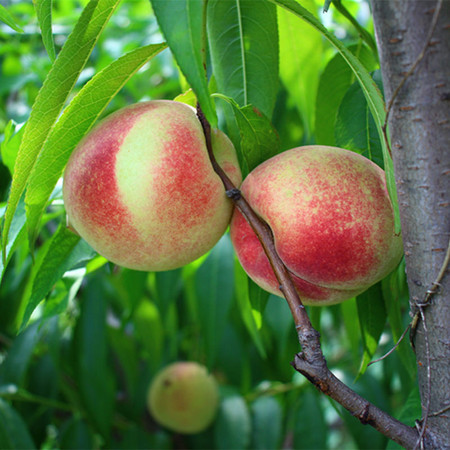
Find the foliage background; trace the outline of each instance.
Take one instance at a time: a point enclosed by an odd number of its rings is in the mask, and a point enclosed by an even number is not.
[[[0,309],[0,448],[340,448],[393,448],[393,444],[314,390],[289,364],[299,347],[288,307],[282,299],[265,294],[249,281],[237,261],[227,234],[208,255],[179,270],[157,273],[144,273],[114,267],[66,230],[61,190],[58,182],[39,225],[36,243],[30,250],[23,199],[19,203],[11,229],[6,265],[1,262]],[[278,136],[269,152],[276,152],[301,145],[315,143],[341,146],[361,153],[383,166],[382,148],[365,97],[346,63],[316,30],[286,11],[278,9],[279,68],[271,120]],[[310,318],[321,333],[324,352],[331,370],[370,401],[411,425],[420,414],[414,357],[406,341],[386,359],[368,367],[369,361],[389,351],[408,323],[408,297],[403,263],[398,270],[360,296],[335,307],[309,308]],[[0,191],[3,217],[25,120],[52,65],[52,52],[45,48],[33,4],[9,0],[5,6],[22,32],[0,23],[0,130],[1,136]],[[146,411],[145,398],[149,382],[160,368],[175,360],[195,360],[206,364],[221,382],[221,407],[215,423],[203,433],[193,436],[174,435],[156,424]],[[91,77],[126,53],[139,47],[164,41],[148,0],[124,0],[112,15],[69,96],[69,102]],[[145,63],[108,104],[102,116],[131,103],[151,99],[173,99],[189,88],[167,48]],[[362,40],[360,31],[332,6],[324,15],[321,2],[310,0],[302,2],[355,54],[381,87],[368,3],[345,1],[346,9],[372,37]],[[56,56],[88,3],[69,0],[53,3],[52,18]],[[226,102],[216,98],[220,124],[239,145],[243,125],[230,122]],[[238,95],[228,94],[243,107],[245,103]]]

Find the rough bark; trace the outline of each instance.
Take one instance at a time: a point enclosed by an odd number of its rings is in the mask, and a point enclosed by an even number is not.
[[[442,271],[448,248],[450,233],[450,153],[449,149],[450,125],[449,105],[450,101],[450,65],[449,61],[450,5],[448,1],[430,1],[371,0],[387,106],[394,97],[388,118],[402,227],[411,309],[413,315],[418,311],[418,325],[414,337],[422,405],[422,426],[425,422],[426,448],[450,448],[450,278],[448,270]],[[397,89],[411,68],[415,69],[406,78],[401,88]],[[431,36],[430,31],[436,16],[437,20]],[[426,300],[426,306],[417,307]],[[432,284],[439,279],[439,285]],[[419,58],[424,49],[423,58]]]

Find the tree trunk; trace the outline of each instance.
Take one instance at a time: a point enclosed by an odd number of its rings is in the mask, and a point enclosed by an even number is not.
[[[399,202],[412,316],[419,311],[417,331],[414,335],[422,409],[421,428],[425,422],[425,448],[450,448],[450,277],[445,265],[447,258],[450,233],[450,166],[449,137],[450,117],[449,113],[450,93],[449,61],[450,5],[448,1],[426,1],[372,0],[372,6],[381,64],[385,95],[387,105],[394,99],[389,115],[389,126]],[[398,86],[413,67],[412,72],[399,90]],[[425,301],[427,306],[417,307]],[[419,57],[425,48],[423,58]]]

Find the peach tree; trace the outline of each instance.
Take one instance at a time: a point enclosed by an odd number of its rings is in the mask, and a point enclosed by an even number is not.
[[[448,233],[449,226],[448,95],[445,91],[448,7],[442,0],[413,2],[289,0],[105,0],[56,2],[37,0],[31,4],[12,1],[0,7],[1,256],[0,267],[0,448],[444,448],[448,443]]]

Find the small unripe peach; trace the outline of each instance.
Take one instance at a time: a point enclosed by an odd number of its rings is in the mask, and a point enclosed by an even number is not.
[[[338,303],[359,294],[391,272],[399,262],[403,254],[401,236],[395,234],[393,209],[386,187],[385,175],[382,169],[363,156],[340,148],[314,145],[295,148],[284,152],[262,163],[247,176],[241,187],[242,193],[259,216],[267,222],[272,231],[277,252],[290,272],[302,300],[305,304],[318,305]],[[241,264],[249,276],[263,288],[278,296],[282,295],[273,271],[257,237],[239,211],[235,210],[231,225],[231,238]]]
[[[210,250],[225,232],[232,214],[232,203],[226,196],[223,184],[210,163],[202,127],[193,108],[180,102],[159,100],[139,103],[124,108],[112,114],[98,124],[79,144],[70,157],[64,176],[63,195],[70,226],[99,253],[116,264],[139,270],[157,271],[173,269],[187,264]],[[221,132],[215,129],[212,133],[213,151],[218,162],[236,184],[240,184],[241,176],[233,143]]]
[[[185,434],[191,434],[198,433],[206,429],[214,419],[218,408],[219,400],[217,382],[204,366],[194,362],[176,362],[166,367],[156,375],[151,384],[148,393],[147,403],[150,413],[157,422],[171,430]]]

